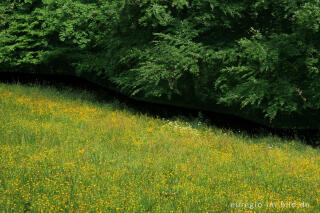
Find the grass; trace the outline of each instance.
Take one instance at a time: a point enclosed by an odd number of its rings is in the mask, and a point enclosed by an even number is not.
[[[320,212],[320,150],[305,145],[298,141],[286,141],[275,137],[251,138],[196,122],[186,122],[180,119],[170,121],[141,114],[117,107],[118,103],[97,101],[90,92],[66,90],[34,85],[0,84],[0,212],[160,212]]]

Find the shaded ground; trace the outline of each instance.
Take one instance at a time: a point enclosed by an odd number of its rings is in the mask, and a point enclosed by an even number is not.
[[[96,95],[97,99],[103,101],[116,101],[119,103],[119,107],[124,107],[137,113],[147,114],[151,116],[167,119],[179,118],[190,121],[195,119],[197,120],[223,129],[230,130],[236,133],[246,134],[252,137],[257,137],[271,135],[276,135],[282,138],[291,139],[297,138],[304,141],[305,143],[316,147],[320,145],[320,130],[309,129],[307,130],[285,129],[273,129],[236,116],[205,111],[194,110],[145,102],[133,100],[123,95],[97,85],[84,79],[72,76],[35,74],[15,73],[0,73],[0,82],[28,84],[36,84],[52,86],[61,89],[67,87],[75,89],[84,89],[89,91]]]

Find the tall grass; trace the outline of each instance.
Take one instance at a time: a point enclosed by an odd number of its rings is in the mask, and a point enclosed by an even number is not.
[[[25,86],[17,84],[0,84],[0,211],[9,212],[168,212],[320,212],[320,151],[296,141],[286,141],[273,137],[253,139],[199,123],[190,123],[179,120],[166,120],[132,112],[125,109],[118,109],[116,103],[96,101],[89,92],[68,90],[60,91],[54,88],[39,86]]]

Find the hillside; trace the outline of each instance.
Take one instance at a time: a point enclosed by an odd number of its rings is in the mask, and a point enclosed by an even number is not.
[[[320,150],[303,144],[296,140],[288,141],[275,137],[250,138],[244,134],[235,133],[204,124],[198,121],[187,122],[182,119],[169,120],[148,116],[120,106],[116,101],[99,101],[89,92],[65,88],[61,89],[46,86],[10,84],[0,83],[0,210],[6,212],[149,212],[228,212],[233,211],[246,212],[320,212]]]

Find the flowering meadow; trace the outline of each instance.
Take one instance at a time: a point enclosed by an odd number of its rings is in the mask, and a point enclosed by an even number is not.
[[[187,122],[182,119],[168,120],[139,113],[118,106],[115,102],[105,102],[95,99],[90,92],[71,89],[60,90],[54,87],[34,85],[6,84],[0,83],[0,212],[320,212],[320,151],[295,140],[289,141],[272,136],[251,138],[243,134],[235,133],[197,122]]]

